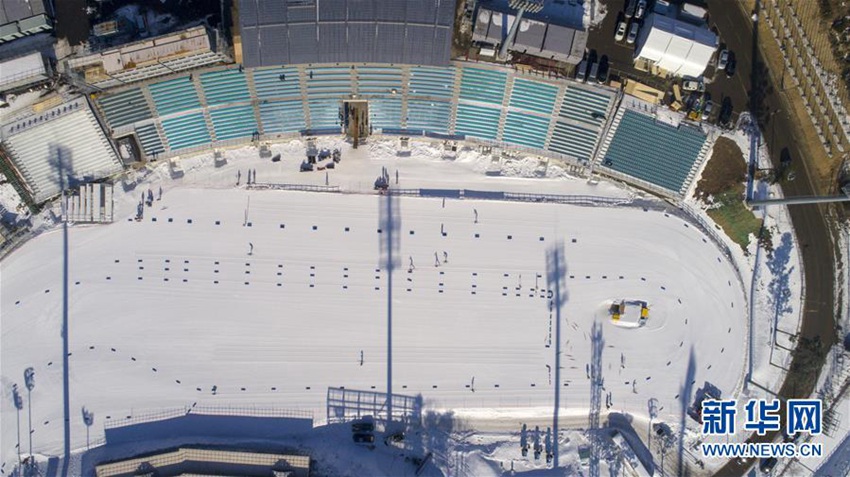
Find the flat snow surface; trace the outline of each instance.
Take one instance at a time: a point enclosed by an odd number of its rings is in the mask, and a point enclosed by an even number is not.
[[[146,210],[143,222],[131,220],[140,188],[119,199],[115,224],[70,227],[69,317],[72,449],[85,446],[84,408],[96,414],[91,439],[103,436],[102,424],[147,410],[197,405],[229,405],[308,409],[323,417],[327,387],[386,390],[388,272],[380,264],[380,241],[385,238],[379,196],[248,190],[234,187],[237,167],[259,167],[259,182],[324,181],[323,174],[274,173],[281,163],[243,159],[217,170],[206,159],[184,162],[183,186],[166,180],[162,199]],[[693,391],[709,381],[727,396],[736,394],[744,370],[747,306],[732,266],[697,228],[674,216],[635,207],[596,207],[457,200],[401,198],[398,205],[400,225],[399,266],[393,273],[393,389],[397,394],[423,395],[426,407],[474,415],[478,424],[501,413],[551,416],[554,404],[554,331],[546,289],[546,250],[562,240],[566,264],[562,335],[561,409],[586,416],[591,394],[587,370],[591,357],[590,330],[596,321],[602,326],[604,393],[611,393],[613,410],[645,415],[650,398],[658,399],[659,419],[678,420],[683,386]],[[29,365],[35,368],[36,386],[32,394],[35,448],[44,454],[62,451],[62,228],[33,238],[2,262],[2,385],[5,393]],[[441,173],[465,175],[492,190],[560,191],[588,188],[583,182],[486,178],[458,157],[458,168],[405,159],[402,179],[437,186]],[[648,301],[651,316],[645,328],[626,329],[612,325],[606,311],[612,299]],[[15,458],[15,414],[8,394],[2,398],[2,458],[7,462]],[[331,177],[343,184],[371,184],[381,162],[353,161],[346,155],[340,167],[365,172],[355,179],[331,170]],[[284,162],[287,172],[297,168],[290,159]]]

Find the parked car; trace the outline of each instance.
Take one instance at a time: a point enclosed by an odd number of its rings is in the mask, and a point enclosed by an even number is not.
[[[618,23],[617,29],[615,35],[615,41],[624,41],[627,31],[628,25],[627,21],[622,21]]]
[[[576,80],[580,82],[585,82],[588,69],[588,59],[583,59],[579,64],[577,68]]]
[[[726,66],[724,67],[727,77],[732,77],[736,70],[736,59],[734,53],[730,52],[728,60]]]
[[[597,81],[598,79],[599,65],[599,61],[595,62],[591,65],[590,72],[588,76],[588,82]]]
[[[642,18],[646,11],[647,5],[647,1],[645,0],[638,0],[637,5],[635,12],[634,17],[638,19]]]
[[[609,61],[607,55],[603,55],[600,59],[599,63],[599,67],[597,80],[600,84],[604,84],[608,81],[609,65]]]
[[[637,1],[635,0],[627,0],[624,11],[625,16],[627,19],[633,17],[635,13]]]
[[[725,70],[728,64],[729,56],[729,52],[726,48],[720,52],[718,59],[717,66],[717,70]]]
[[[703,121],[707,121],[710,117],[712,112],[713,107],[713,103],[707,101],[703,109],[702,115],[702,119]]]
[[[682,90],[687,91],[704,91],[704,84],[697,80],[684,80],[682,86]]]
[[[639,28],[639,24],[636,22],[632,22],[630,30],[628,34],[627,41],[628,44],[634,44],[636,40]]]
[[[718,118],[718,123],[722,126],[727,128],[732,126],[731,121],[733,113],[733,105],[730,97],[725,97],[722,102],[720,112]]]
[[[759,464],[759,470],[764,473],[768,473],[771,472],[778,462],[777,458],[773,457],[769,457],[771,458],[766,458],[761,460]]]

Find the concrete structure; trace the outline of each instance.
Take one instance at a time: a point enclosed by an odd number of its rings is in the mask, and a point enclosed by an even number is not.
[[[227,61],[227,57],[217,51],[204,26],[197,26],[186,30],[124,45],[97,53],[68,60],[66,66],[69,73],[91,85],[101,88],[113,87],[189,69],[216,64]]]
[[[17,90],[24,89],[36,84],[49,80],[50,76],[49,65],[38,51],[30,54],[12,59],[0,62],[0,93],[13,92]]]
[[[0,0],[0,44],[8,42],[26,36],[52,30],[51,12],[47,8],[44,0]]]
[[[716,35],[707,29],[668,17],[652,13],[646,20],[638,36],[635,61],[646,61],[668,74],[683,77],[698,77],[702,75],[716,50],[718,45],[718,39]]]
[[[587,31],[524,18],[520,22],[514,41],[508,45],[508,50],[514,51],[573,64],[578,64],[582,59],[587,43]],[[515,20],[515,16],[490,10],[482,7],[478,9],[473,32],[473,41],[488,43],[495,45],[504,42],[506,32],[511,29]]]
[[[282,476],[297,477],[308,477],[310,466],[309,456],[209,449],[203,449],[184,447],[146,456],[96,466],[96,477],[130,477],[142,475],[155,475],[161,477],[187,475],[206,475],[252,477]]]
[[[395,0],[390,2],[374,0],[239,0],[238,16],[242,59],[246,67],[273,66],[303,63],[331,63],[342,62],[435,65],[445,66],[449,63],[454,21],[455,5],[454,0]]]

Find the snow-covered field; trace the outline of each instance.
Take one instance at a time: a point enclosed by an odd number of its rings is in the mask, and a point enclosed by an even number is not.
[[[354,151],[339,142],[345,153],[339,171],[296,173],[304,145],[296,142],[273,148],[285,156],[278,164],[259,160],[252,148],[228,152],[229,165],[214,169],[209,155],[184,160],[185,177],[172,182],[163,166],[141,179],[141,186],[117,199],[115,224],[70,227],[69,323],[72,448],[85,446],[82,407],[96,414],[91,438],[102,436],[102,423],[151,409],[189,405],[250,405],[307,409],[323,416],[327,386],[384,390],[386,378],[387,271],[380,266],[380,196],[249,190],[235,186],[237,170],[257,169],[258,182],[331,184],[353,192],[368,192],[382,165],[399,172],[401,187],[452,187],[628,197],[628,193],[608,183],[589,185],[548,167],[558,179],[493,178],[482,175],[490,160],[466,149],[447,162],[432,148],[413,146],[413,157],[401,159],[379,152],[385,141]],[[615,409],[645,416],[650,398],[659,402],[659,419],[679,420],[681,391],[690,365],[694,390],[709,382],[731,396],[740,386],[746,358],[747,305],[733,268],[709,238],[680,218],[653,210],[457,200],[402,198],[400,202],[400,268],[393,273],[393,376],[395,393],[423,396],[427,409],[449,409],[477,420],[551,416],[555,386],[560,384],[563,413],[586,415],[589,401],[590,329],[600,322],[604,344],[602,372]],[[57,228],[28,242],[2,262],[2,385],[5,393],[29,365],[35,368],[36,386],[32,394],[35,449],[48,454],[62,449],[62,231]],[[561,384],[552,382],[555,351],[545,277],[547,249],[562,241],[566,260]],[[612,299],[647,300],[652,312],[645,328],[628,329],[612,325],[606,311]],[[15,458],[15,422],[11,399],[2,399],[2,461]],[[165,191],[138,223],[132,219],[141,190]]]

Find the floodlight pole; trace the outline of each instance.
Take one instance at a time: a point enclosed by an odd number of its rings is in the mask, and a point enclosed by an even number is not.
[[[393,258],[393,232],[395,224],[389,222],[387,228],[387,270],[388,282],[387,305],[387,410],[387,427],[391,424],[393,416],[392,411],[392,286]],[[387,194],[387,205],[386,216],[388,221],[392,221],[394,211],[392,210],[393,202],[391,193],[388,189]]]

